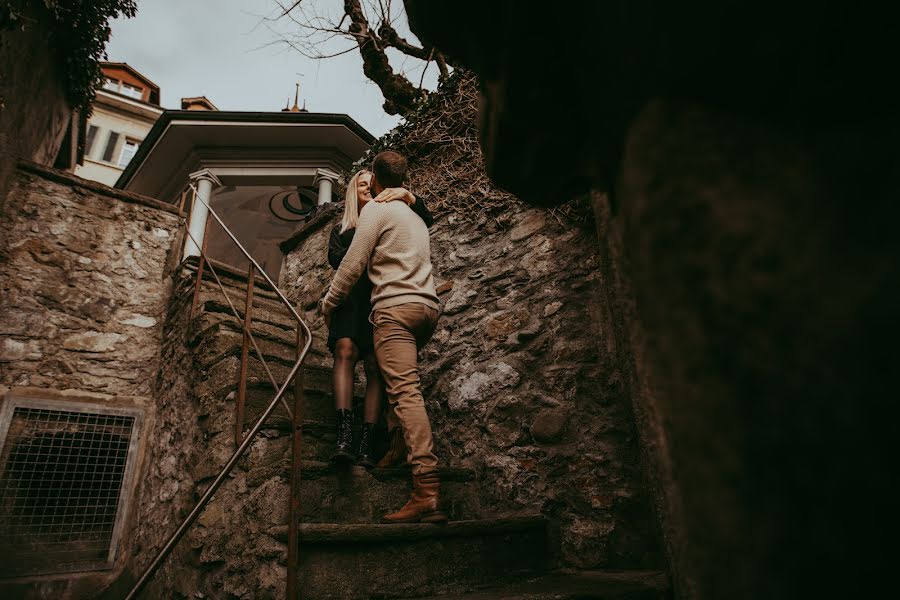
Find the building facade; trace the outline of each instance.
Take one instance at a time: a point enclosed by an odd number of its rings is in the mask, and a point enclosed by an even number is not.
[[[160,105],[160,91],[158,86],[126,63],[104,63],[102,67],[106,79],[101,89],[97,90],[93,113],[88,121],[85,138],[83,163],[75,168],[75,175],[109,185],[113,185],[134,156],[143,140],[163,111]]]

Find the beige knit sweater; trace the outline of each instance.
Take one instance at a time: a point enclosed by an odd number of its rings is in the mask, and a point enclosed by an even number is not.
[[[332,281],[329,289],[322,302],[324,313],[330,313],[345,299],[360,276],[366,269],[373,284],[372,302],[373,310],[416,301],[438,310],[439,302],[433,281],[430,254],[430,240],[427,227],[423,221],[405,202],[384,202],[369,202],[361,212],[353,240]]]

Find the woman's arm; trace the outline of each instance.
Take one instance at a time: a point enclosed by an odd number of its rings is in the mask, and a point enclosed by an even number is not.
[[[330,265],[334,270],[338,269],[350,246],[344,244],[340,232],[340,226],[335,226],[332,231],[329,241],[328,250],[328,261]]]
[[[407,203],[413,210],[423,220],[428,228],[433,224],[433,217],[427,207],[423,199],[415,196],[410,192],[404,188],[387,188],[373,199],[377,202],[387,202],[399,200]]]
[[[411,206],[412,210],[423,220],[427,227],[431,227],[434,221],[433,217],[427,207],[423,198],[415,196],[415,201]]]

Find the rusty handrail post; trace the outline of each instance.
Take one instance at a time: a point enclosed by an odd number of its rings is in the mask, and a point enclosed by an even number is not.
[[[297,322],[299,328],[297,332],[297,360],[291,368],[283,384],[279,385],[275,395],[206,490],[177,528],[143,571],[126,596],[125,600],[135,599],[199,516],[249,447],[279,403],[283,404],[290,414],[295,432],[292,447],[292,472],[291,509],[295,517],[299,514],[300,454],[302,443],[302,410],[303,396],[301,370],[303,361],[309,353],[312,342],[312,333],[293,305],[220,218],[198,194],[195,188],[191,186],[194,191],[194,199],[209,207],[209,216],[206,226],[208,231],[209,217],[215,220],[272,289]],[[293,532],[288,534],[295,541],[289,563],[293,565],[293,577],[289,577],[288,585],[295,595],[291,598],[299,597],[296,569],[299,554],[298,527],[299,518],[293,518]],[[240,320],[237,312],[210,262],[210,270],[234,315]],[[295,410],[291,411],[283,396],[293,380],[295,387]],[[249,338],[260,358],[270,378],[275,383],[274,378],[265,363],[262,353],[248,328],[244,327],[243,331]],[[205,261],[198,268],[198,280],[191,311],[192,316],[196,305]],[[204,236],[200,259],[205,259],[208,236]],[[196,245],[197,241],[186,226],[186,232]]]
[[[299,573],[299,532],[302,435],[302,423],[304,396],[303,387],[303,370],[301,366],[294,379],[294,402],[292,420],[292,452],[291,457],[289,526],[288,541],[287,584],[286,596],[287,600],[296,600],[300,598],[298,577]],[[296,337],[297,348],[296,355],[298,362],[302,351],[299,322]]]
[[[208,239],[209,239],[208,231],[210,222],[210,217],[208,217],[205,226],[206,235],[204,237],[200,255],[199,257],[197,271],[197,276],[190,314],[190,318],[194,316],[199,299],[206,259]]]
[[[184,519],[175,532],[169,538],[166,543],[146,568],[141,576],[132,587],[125,600],[134,600],[149,580],[175,546],[202,512],[215,493],[228,476],[231,471],[249,447],[283,396],[293,378],[300,371],[301,361],[298,361],[292,368],[286,380],[242,442],[198,501],[190,513]],[[305,345],[300,357],[305,357],[309,345]]]
[[[241,351],[240,373],[237,396],[235,407],[235,444],[239,446],[243,438],[244,409],[245,409],[248,368],[248,361],[250,338],[249,330],[252,325],[252,312],[255,277],[255,267],[251,262],[248,271],[248,279],[245,303],[245,310],[243,326],[243,337]]]

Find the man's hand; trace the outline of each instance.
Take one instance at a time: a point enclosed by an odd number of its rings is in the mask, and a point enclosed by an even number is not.
[[[415,196],[410,192],[404,188],[400,187],[394,188],[386,188],[374,198],[374,201],[379,202],[388,202],[397,200],[401,200],[412,206],[415,202]]]

